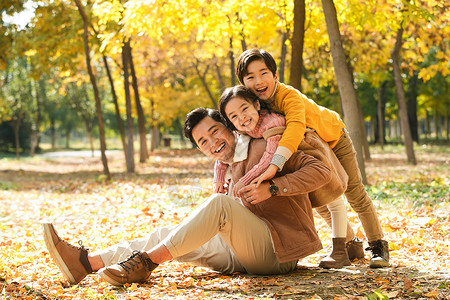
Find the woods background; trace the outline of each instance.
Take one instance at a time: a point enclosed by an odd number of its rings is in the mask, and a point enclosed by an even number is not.
[[[279,68],[280,81],[293,85],[321,105],[339,112],[348,126],[358,152],[360,166],[364,174],[363,156],[370,158],[368,143],[404,142],[409,163],[416,164],[412,141],[426,140],[449,141],[449,9],[445,1],[405,1],[389,0],[367,1],[311,1],[305,0],[259,1],[163,0],[141,1],[106,0],[70,1],[53,0],[31,1],[1,1],[0,7],[0,152],[14,152],[18,159],[22,153],[34,154],[42,148],[71,147],[75,137],[81,137],[91,149],[101,148],[104,173],[110,176],[104,150],[114,148],[125,149],[127,172],[134,172],[134,151],[139,146],[140,162],[146,161],[149,153],[159,146],[163,137],[166,146],[171,145],[169,138],[182,140],[182,126],[186,113],[199,106],[216,108],[220,93],[224,88],[238,83],[234,73],[237,58],[242,51],[251,48],[263,48],[275,57]]]

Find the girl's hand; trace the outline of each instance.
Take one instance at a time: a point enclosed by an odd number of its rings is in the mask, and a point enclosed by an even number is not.
[[[213,183],[213,193],[217,193],[226,194],[226,190],[224,186],[224,183],[216,182],[217,183]]]
[[[270,164],[266,171],[259,176],[259,177],[254,180],[253,181],[252,183],[256,184],[256,188],[258,188],[263,181],[272,179],[275,175],[278,170],[278,168],[276,165]]]
[[[233,190],[233,196],[234,198],[238,198],[241,197],[239,193],[240,189],[244,187],[244,183],[243,183],[239,181],[234,185]]]

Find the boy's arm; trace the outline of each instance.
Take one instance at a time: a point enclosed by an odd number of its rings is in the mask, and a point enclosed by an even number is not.
[[[282,164],[296,151],[305,133],[306,127],[306,121],[305,100],[300,93],[290,90],[284,95],[279,95],[280,99],[276,99],[274,104],[276,108],[285,114],[286,123],[286,127],[274,156],[275,159],[280,156],[286,159]]]

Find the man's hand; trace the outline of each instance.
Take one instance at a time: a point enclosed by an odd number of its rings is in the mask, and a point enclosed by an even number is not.
[[[244,187],[240,190],[240,194],[245,201],[253,205],[261,202],[266,200],[272,196],[270,192],[269,193],[269,188],[270,184],[267,182],[263,182],[257,187],[256,183],[251,183],[251,184]]]
[[[273,178],[278,170],[278,168],[276,165],[270,164],[266,171],[262,173],[259,177],[251,182],[256,184],[256,187],[259,187],[262,181],[269,180]]]
[[[239,181],[234,185],[233,190],[233,196],[234,198],[238,198],[241,197],[240,192],[239,194],[240,189],[244,187],[244,183],[243,183],[240,181]]]
[[[226,194],[227,190],[227,188],[225,188],[224,183],[223,183],[215,182],[217,183],[213,183],[213,193],[217,193]]]

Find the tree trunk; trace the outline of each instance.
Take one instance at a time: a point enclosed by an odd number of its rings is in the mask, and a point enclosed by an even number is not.
[[[157,125],[153,125],[151,129],[152,133],[152,152],[160,146],[160,134],[159,127]]]
[[[400,52],[402,45],[403,40],[402,39],[403,29],[402,24],[398,30],[396,39],[395,46],[391,54],[392,61],[394,73],[394,77],[396,88],[399,111],[401,124],[406,150],[407,158],[409,163],[416,165],[416,160],[413,147],[413,142],[410,129],[406,104],[405,97],[402,80],[400,66]]]
[[[278,70],[279,76],[279,81],[281,82],[285,82],[284,76],[285,74],[285,64],[287,52],[287,47],[286,42],[288,38],[288,33],[285,31],[284,30],[282,34],[281,49],[280,62]]]
[[[364,157],[366,160],[370,160],[371,159],[369,145],[368,141],[367,136],[366,128],[364,120],[361,106],[359,102],[360,101],[357,101],[358,109],[358,113],[360,117],[360,128],[361,136],[363,143]]]
[[[303,60],[302,58],[304,42],[305,24],[305,0],[294,0],[294,25],[293,34],[291,40],[292,47],[291,48],[291,58],[290,75],[290,79],[289,84],[295,88],[301,91],[301,84],[303,65]]]
[[[94,144],[92,131],[92,127],[90,126],[86,126],[86,128],[88,136],[90,146],[91,150],[91,157],[94,157]]]
[[[90,58],[90,53],[88,37],[88,20],[83,8],[79,0],[74,0],[77,6],[80,14],[83,20],[84,28],[84,47],[86,59],[87,68],[92,86],[93,86],[94,94],[96,105],[96,109],[99,127],[100,137],[101,153],[101,157],[103,165],[104,170],[103,171],[109,181],[110,175],[106,154],[106,149],[105,134],[103,120],[101,104],[100,98],[95,76],[92,70]]]
[[[231,36],[229,40],[230,41],[230,45],[229,43],[230,49],[229,53],[230,61],[230,70],[231,86],[235,86],[236,84],[235,64],[235,59],[233,49],[233,40]]]
[[[360,118],[357,101],[358,101],[354,88],[351,74],[348,67],[345,54],[343,48],[340,35],[335,6],[332,0],[322,0],[322,4],[326,21],[327,29],[329,38],[333,64],[336,77],[340,93],[346,119],[350,135],[355,149],[357,153],[357,159],[362,178],[362,183],[367,184],[367,180],[363,155],[363,142],[360,130]]]
[[[210,99],[214,109],[218,109],[218,106],[216,101],[210,89],[206,80],[206,75],[208,71],[209,67],[209,64],[206,68],[203,74],[202,75],[199,69],[198,61],[197,60],[195,64],[193,64],[197,74],[201,80],[202,84],[204,87]]]
[[[124,85],[126,105],[127,127],[127,135],[128,139],[127,144],[127,155],[128,159],[126,163],[127,167],[127,173],[135,173],[134,152],[134,133],[133,126],[132,111],[131,98],[129,84],[129,69],[128,71],[129,65],[128,59],[127,48],[124,43],[124,45],[122,48],[123,73],[124,77]]]
[[[446,140],[449,140],[449,110],[447,107],[445,119],[446,137]]]
[[[173,125],[176,130],[178,133],[180,140],[180,144],[185,145],[186,140],[184,136],[183,129],[183,124],[181,122],[180,118],[178,118],[174,121]]]
[[[244,30],[244,23],[242,22],[242,18],[240,16],[238,11],[236,14],[236,15],[239,22],[241,26],[241,28],[239,34],[241,38],[240,40],[241,44],[242,52],[246,51],[247,50],[247,46],[246,41]]]
[[[408,97],[407,106],[408,118],[411,130],[412,140],[419,143],[418,125],[417,110],[418,83],[418,76],[416,72],[414,72],[413,76],[409,77],[408,86],[407,99]]]
[[[13,122],[14,132],[15,141],[16,155],[16,159],[19,160],[20,160],[20,140],[19,136],[22,119],[21,113],[19,113],[19,115],[15,121]]]
[[[384,147],[385,139],[385,125],[384,127],[385,119],[385,106],[384,101],[386,89],[386,86],[387,82],[385,81],[378,87],[377,92],[378,99],[377,104],[377,114],[378,140],[377,140],[383,150]]]
[[[51,118],[50,123],[51,140],[51,149],[53,150],[55,149],[56,141],[56,136],[55,119],[53,118]]]
[[[431,130],[430,119],[430,115],[428,109],[426,112],[426,134],[425,134],[427,139],[430,138]]]
[[[434,120],[435,136],[435,140],[438,141],[439,139],[440,134],[439,117],[440,117],[438,111],[437,106],[434,113]]]
[[[138,117],[138,126],[140,141],[140,162],[142,163],[146,161],[148,157],[148,150],[146,136],[146,121],[144,112],[141,104],[137,78],[135,71],[133,60],[132,51],[130,44],[130,40],[128,40],[125,45],[127,48],[128,60],[130,68],[131,73],[133,90],[134,90],[136,108]]]
[[[225,84],[223,80],[219,65],[218,64],[218,60],[216,56],[214,54],[213,60],[216,73],[217,79],[219,86],[220,91],[222,92],[225,88]]]
[[[66,140],[65,147],[66,149],[70,149],[70,143],[71,133],[71,129],[66,129]]]
[[[39,86],[39,90],[37,87],[36,81],[34,82],[36,103],[35,111],[33,113],[33,120],[31,133],[30,138],[30,157],[34,157],[37,146],[38,147],[40,132],[40,128],[42,116],[42,102],[43,102],[41,97],[45,97],[46,93],[44,84],[43,79],[40,79],[38,84]]]
[[[127,146],[123,121],[121,117],[120,109],[118,103],[118,101],[114,85],[114,83],[109,67],[106,56],[102,55],[109,82],[110,84],[113,101],[115,109],[116,118],[118,123],[119,130],[122,144],[124,156],[125,156],[125,161],[127,161],[127,150],[126,152]]]

